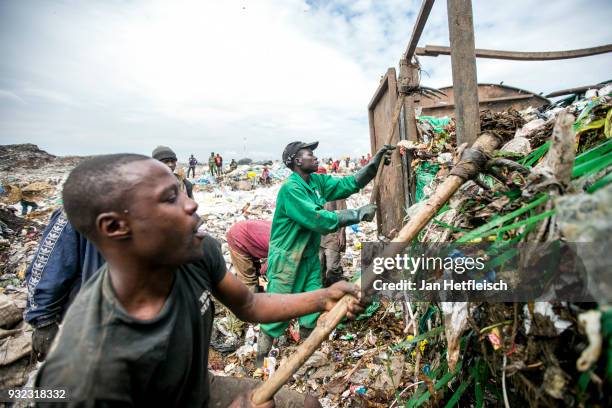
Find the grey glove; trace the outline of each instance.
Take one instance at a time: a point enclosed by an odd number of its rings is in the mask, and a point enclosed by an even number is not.
[[[376,213],[377,206],[372,204],[367,205],[356,209],[351,209],[335,211],[338,217],[339,227],[343,227],[359,223],[361,221],[372,221]]]
[[[384,164],[387,165],[391,163],[391,156],[392,152],[396,147],[392,145],[388,145],[386,144],[376,153],[370,162],[361,169],[355,174],[355,179],[359,187],[362,188],[366,185],[375,177],[379,167],[384,158]]]
[[[34,354],[38,361],[42,361],[45,359],[51,345],[58,331],[59,327],[57,321],[52,323],[41,327],[34,328],[32,335],[32,349]]]

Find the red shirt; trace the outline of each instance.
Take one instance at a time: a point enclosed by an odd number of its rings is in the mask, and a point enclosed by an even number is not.
[[[228,244],[232,249],[237,251],[244,255],[257,259],[267,258],[270,238],[272,221],[254,220],[241,221],[233,225],[226,234]]]

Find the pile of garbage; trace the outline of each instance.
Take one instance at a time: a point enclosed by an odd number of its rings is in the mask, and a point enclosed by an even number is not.
[[[30,144],[0,146],[0,162],[8,169],[2,177],[0,191],[0,289],[9,285],[16,286],[23,285],[26,267],[33,258],[38,242],[52,212],[61,205],[61,186],[71,169],[83,159],[76,157],[58,157],[51,155]],[[22,217],[21,199],[35,202],[39,207]]]
[[[594,303],[546,302],[531,303],[401,302],[377,298],[358,320],[341,324],[287,384],[291,388],[316,395],[325,407],[373,406],[380,407],[436,405],[505,406],[612,405],[608,382],[612,375],[612,312],[606,305]],[[610,237],[612,204],[612,90],[604,87],[597,93],[562,106],[495,113],[487,111],[481,113],[481,131],[501,135],[508,142],[497,151],[489,171],[465,183],[418,236],[420,242],[538,242],[559,239],[590,242]],[[2,346],[12,357],[0,364],[0,380],[10,373],[22,373],[27,366],[24,353],[30,348],[26,325],[15,317],[25,306],[23,274],[51,210],[60,205],[59,187],[79,158],[51,158],[38,172],[29,172],[29,161],[24,167],[12,166],[10,183],[22,189],[37,182],[50,186],[42,190],[39,211],[20,218],[6,205],[0,209],[0,258],[2,262],[0,300],[13,317],[0,321]],[[193,195],[208,232],[221,242],[226,264],[231,265],[225,234],[234,223],[248,218],[272,220],[278,189],[290,171],[277,162],[267,166],[272,182],[263,184],[259,181],[265,165],[248,163],[219,176],[203,175],[206,167],[198,166]],[[293,323],[268,358],[268,365],[262,373],[254,364],[259,326],[244,324],[218,304],[209,367],[216,375],[269,376],[300,345],[299,330]],[[419,141],[399,144],[404,152],[411,150],[415,205],[407,209],[406,218],[410,218],[448,175],[464,147],[457,146],[454,120],[447,118],[419,117]],[[386,239],[377,235],[376,223],[362,223],[347,228],[347,248],[342,260],[345,279],[355,279],[361,272],[361,243]],[[368,204],[371,190],[367,189],[347,199],[349,209]],[[560,129],[572,129],[573,140],[565,139]],[[610,287],[593,288],[605,293]]]
[[[401,302],[378,299],[358,321],[340,325],[288,383],[291,388],[316,395],[325,407],[374,406],[378,407],[435,405],[508,406],[610,405],[609,383],[612,373],[611,335],[612,331],[612,312],[606,304],[559,302],[515,303],[423,302]],[[491,171],[465,183],[451,200],[419,234],[420,242],[495,242],[501,245],[511,242],[562,240],[590,242],[609,238],[611,230],[612,186],[611,94],[603,88],[599,94],[573,101],[569,106],[481,113],[481,131],[498,134],[508,141],[496,154]],[[447,176],[460,155],[453,119],[420,118],[418,143],[404,143],[403,150],[412,150],[416,181],[416,204],[406,211],[409,219]],[[237,339],[235,347],[211,353],[211,368],[219,374],[242,376],[260,375],[254,364],[258,327],[234,324],[226,311],[221,311],[222,326],[217,329]],[[346,279],[359,275],[360,242],[379,240],[372,222],[348,229],[347,253],[343,261]],[[289,356],[295,353],[300,340],[297,328],[293,324],[280,341],[280,350],[272,350],[264,375],[269,375]],[[569,128],[574,136],[569,141],[553,135],[554,126]],[[349,207],[367,204],[367,193],[355,196]],[[600,287],[593,290],[606,291],[609,298],[610,287]]]
[[[218,187],[223,186],[229,187],[233,190],[249,191],[256,189],[260,186],[267,185],[262,179],[264,168],[268,170],[269,180],[270,185],[282,181],[290,175],[290,170],[277,160],[268,165],[254,163],[246,164],[238,164],[235,169],[228,168],[220,175],[212,175],[209,171],[207,166],[200,166],[196,168],[198,176],[190,180],[197,186],[195,190],[202,191],[211,191]]]
[[[35,253],[44,225],[36,221],[20,217],[6,207],[0,205],[0,290],[3,288],[13,288],[21,285],[24,279],[27,265],[29,264]]]
[[[0,146],[0,170],[4,171],[8,171],[15,167],[26,167],[34,169],[39,168],[53,161],[56,157],[40,149],[35,144],[19,144],[15,145],[4,145]]]
[[[5,388],[18,387],[24,384],[34,366],[35,362],[31,355],[31,339],[32,329],[23,319],[23,311],[25,310],[27,293],[26,288],[20,288],[5,286],[0,293],[0,382]]]
[[[610,405],[609,383],[612,377],[612,350],[610,342],[612,311],[607,304],[558,302],[504,303],[433,302],[411,304],[411,321],[418,330],[390,348],[404,351],[404,364],[413,364],[411,390],[401,403],[411,407],[426,403],[454,405],[460,403],[476,405],[549,406]],[[566,106],[497,113],[481,112],[481,132],[495,133],[511,139],[497,153],[489,172],[465,183],[449,202],[419,234],[420,242],[494,243],[501,245],[524,242],[548,242],[560,239],[569,242],[609,242],[612,210],[612,87],[606,87],[587,98],[575,100]],[[422,141],[403,145],[414,152],[413,168],[416,174],[416,204],[407,211],[407,219],[416,214],[421,205],[445,179],[458,157],[453,120],[431,124],[428,117],[418,121]],[[599,249],[597,253],[582,257],[590,278],[601,272],[589,265],[589,260],[608,256]],[[589,288],[597,298],[610,298],[610,284]],[[415,347],[425,341],[425,347]]]
[[[21,386],[25,383],[36,362],[31,355],[31,328],[23,319],[27,295],[25,284],[25,273],[35,254],[42,233],[53,210],[61,205],[60,187],[71,169],[82,159],[75,157],[55,157],[31,144],[0,146],[0,165],[3,171],[0,190],[0,382],[5,388]],[[34,201],[38,204],[38,208],[23,217],[20,202],[22,198]]]

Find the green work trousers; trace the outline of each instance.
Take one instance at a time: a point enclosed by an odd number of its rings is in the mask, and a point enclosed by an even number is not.
[[[297,272],[293,269],[288,269],[282,268],[282,271],[277,273],[272,277],[268,271],[269,284],[266,292],[286,294],[307,292],[320,289],[321,288],[320,265],[318,254],[304,257],[300,260]],[[289,321],[272,323],[261,324],[260,328],[267,334],[272,337],[278,337],[285,331],[289,324]],[[301,327],[314,328],[320,313],[314,313],[303,316],[298,319]]]

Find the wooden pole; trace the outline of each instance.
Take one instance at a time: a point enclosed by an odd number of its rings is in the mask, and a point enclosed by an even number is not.
[[[475,49],[475,57],[480,58],[499,59],[521,61],[545,61],[578,58],[608,53],[612,52],[612,44],[606,44],[606,45],[588,48],[571,50],[557,51],[531,52],[504,51],[500,50],[480,49]],[[417,47],[414,55],[436,57],[439,55],[451,55],[451,48],[446,46],[428,45],[424,47]]]
[[[406,96],[404,106],[404,127],[407,140],[417,142],[418,140],[417,122],[415,112],[415,96],[411,94]],[[402,59],[399,64],[400,70],[400,89],[405,86],[409,88],[419,86],[420,82],[420,67],[418,63],[413,63],[407,59]],[[405,154],[405,161],[406,167],[404,175],[404,195],[406,208],[413,204],[414,191],[414,177],[411,165],[413,158],[413,151],[407,150]],[[406,82],[402,83],[402,78]]]
[[[409,43],[406,50],[403,55],[402,59],[404,59],[410,62],[414,53],[423,30],[434,3],[434,0],[424,0],[422,4],[413,29]]]
[[[255,391],[252,398],[253,403],[261,404],[272,399],[274,395],[328,337],[347,312],[349,303],[354,297],[346,295],[327,313],[322,315],[319,319],[316,327],[311,334],[277,371],[269,380],[259,386]],[[415,238],[420,230],[425,226],[467,179],[451,174],[436,190],[434,194],[429,198],[426,204],[401,230],[392,242],[401,243],[403,249]],[[489,158],[502,142],[498,137],[483,133],[474,144],[473,148],[479,150]],[[461,161],[456,165],[464,168],[468,176],[473,177],[481,170],[472,162]],[[370,287],[373,282],[365,282],[365,287]],[[398,245],[394,245],[393,250],[398,251]]]
[[[420,66],[416,63],[412,63],[402,58],[399,63],[400,72],[399,79],[399,86],[400,92],[404,91],[407,89],[418,87],[420,83],[420,77],[419,72]],[[404,112],[406,124],[406,131],[408,140],[416,142],[417,140],[417,126],[414,108],[415,108],[414,95],[408,95],[405,100],[404,108]]]
[[[408,244],[428,223],[466,180],[464,178],[451,174],[445,178],[445,181],[437,188],[435,192],[425,203],[418,213],[402,228],[398,234],[391,242],[404,243]],[[501,145],[500,141],[497,137],[487,134],[482,134],[471,147],[481,151],[487,156],[491,156],[496,149]],[[467,168],[470,175],[476,175],[480,170],[473,162],[459,163]]]
[[[405,98],[404,94],[400,93],[395,106],[392,118],[391,127],[389,130],[385,144],[389,144],[392,142],[395,131],[398,126],[398,122],[402,108]],[[384,164],[380,164],[378,168],[375,178],[373,182],[373,188],[370,199],[369,203],[374,205],[379,195],[379,185],[383,167],[384,167]]]
[[[454,94],[457,146],[467,142],[469,147],[475,141],[480,130],[478,92],[475,53],[475,43],[471,0],[448,0],[447,2],[452,71]]]

